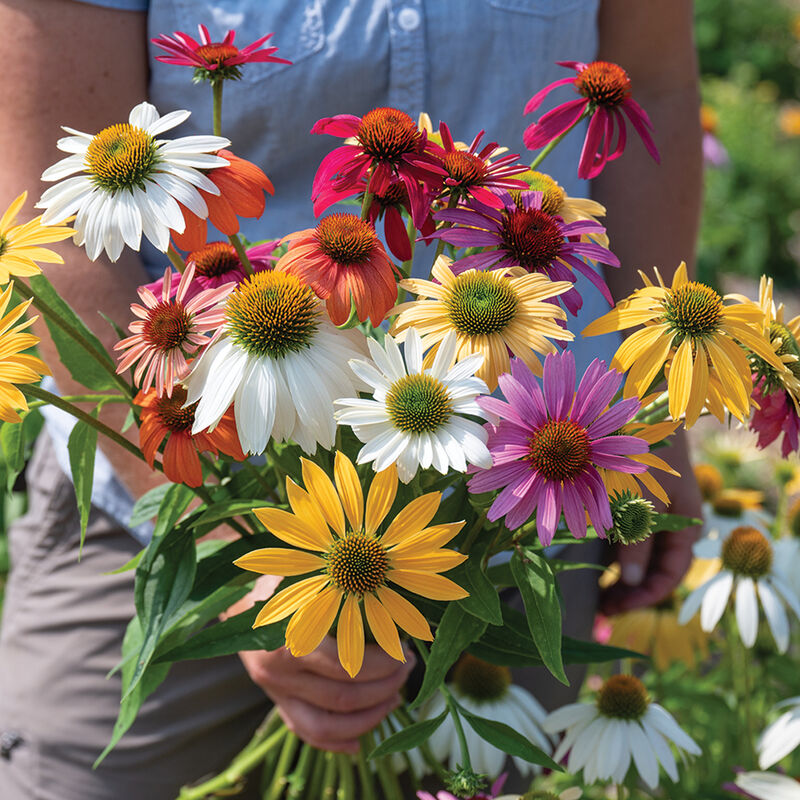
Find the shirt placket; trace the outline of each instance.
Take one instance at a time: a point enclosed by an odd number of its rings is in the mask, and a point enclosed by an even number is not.
[[[425,32],[423,0],[389,0],[390,64],[389,89],[389,105],[404,111],[415,119],[420,112],[424,110],[425,96]]]

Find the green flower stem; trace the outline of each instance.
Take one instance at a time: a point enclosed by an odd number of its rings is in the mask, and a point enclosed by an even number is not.
[[[324,772],[323,768],[325,757],[325,751],[314,750],[314,759],[311,767],[308,788],[305,798],[315,799],[320,797],[322,789],[322,784],[324,776]]]
[[[401,788],[399,782],[391,764],[390,756],[373,759],[379,782],[383,793],[381,800],[403,800]],[[373,733],[370,731],[362,737],[363,742],[367,745],[367,750],[371,752],[375,745]]]
[[[295,734],[286,729],[285,738],[277,764],[275,768],[275,772],[272,784],[269,790],[264,796],[264,800],[279,800],[288,781],[286,775],[299,745],[299,740]]]
[[[668,409],[669,407],[669,395],[665,393],[648,406],[642,410],[643,413],[639,420],[644,423],[651,424],[665,420],[669,415]]]
[[[356,796],[355,791],[355,783],[353,771],[353,762],[351,757],[343,753],[338,753],[337,757],[339,772],[339,785],[337,793],[337,800],[355,800]]]
[[[291,775],[287,778],[289,789],[287,795],[287,800],[300,800],[305,796],[304,792],[308,779],[309,772],[314,754],[314,748],[307,744],[303,744],[300,755],[295,768]]]
[[[373,201],[373,194],[370,190],[371,182],[374,168],[368,173],[367,186],[363,196],[360,217],[362,221],[366,220]]]
[[[434,757],[429,745],[427,742],[423,742],[418,748],[424,759],[428,767],[436,774],[439,779],[444,780],[448,773],[444,766]],[[409,726],[415,722],[404,706],[401,706],[392,713],[406,726]]]
[[[170,241],[170,243],[167,251],[167,255],[171,263],[180,274],[184,273],[186,269],[186,264],[183,258],[176,249]]]
[[[461,552],[468,554],[472,545],[486,523],[487,511],[483,510],[479,515],[474,523],[467,533],[463,542],[460,548]]]
[[[34,306],[46,317],[60,328],[83,348],[91,358],[97,362],[110,376],[122,392],[129,397],[133,394],[131,387],[116,373],[113,363],[105,352],[97,349],[93,343],[87,340],[79,330],[73,327],[71,323],[63,319],[53,308],[37,295],[33,289],[21,281],[14,283],[14,290],[25,299],[32,299]]]
[[[241,263],[245,271],[249,275],[254,275],[254,270],[241,240],[237,234],[233,234],[228,237],[231,244],[234,248]]]
[[[215,793],[224,793],[232,787],[237,786],[244,776],[261,763],[267,754],[279,745],[288,732],[287,728],[281,728],[255,746],[248,745],[246,749],[236,757],[226,770],[208,781],[195,786],[182,788],[178,800],[202,800]]]
[[[411,251],[411,256],[409,260],[402,262],[400,269],[404,278],[411,277],[414,258],[416,239],[416,229],[410,212],[409,215],[406,230]]]
[[[267,499],[276,504],[280,504],[280,501],[275,492],[274,488],[263,474],[260,469],[253,464],[249,460],[245,460],[242,464],[244,469],[255,479],[267,495]]]
[[[122,395],[114,394],[84,394],[80,395],[60,395],[61,399],[71,403],[79,403],[86,402],[107,404],[105,403],[130,403],[130,398]],[[38,400],[28,403],[30,409],[37,408],[48,404],[49,401]]]
[[[546,145],[539,153],[531,163],[530,170],[537,170],[538,167],[550,153],[565,137],[574,128],[584,119],[594,113],[587,107],[578,119],[565,131]]]
[[[224,80],[211,80],[212,94],[212,127],[214,136],[221,136],[222,105],[222,101]]]
[[[361,737],[361,745],[357,757],[356,764],[360,779],[361,793],[361,800],[376,800],[376,796],[371,771],[367,761],[366,755],[371,745],[371,737],[367,738],[365,735]]]
[[[320,794],[321,800],[334,800],[335,794],[335,785],[337,773],[336,769],[337,765],[335,753],[330,752],[326,752],[324,758],[325,767],[324,771],[323,786]],[[267,799],[272,800],[272,798]]]
[[[437,244],[436,250],[434,255],[433,262],[435,264],[439,257],[443,252],[446,243],[444,239],[439,238]],[[456,207],[458,203],[458,195],[451,195],[448,202],[447,209],[452,209]],[[438,228],[439,230],[452,227],[452,222],[446,221]]]
[[[741,716],[745,733],[745,737],[740,737],[741,747],[740,763],[746,769],[757,768],[758,760],[755,748],[756,737],[752,711],[750,692],[749,657],[747,649],[741,641],[732,611],[729,607],[725,613],[725,642],[728,653],[728,658],[731,675],[731,685],[735,693],[737,704],[737,714]]]

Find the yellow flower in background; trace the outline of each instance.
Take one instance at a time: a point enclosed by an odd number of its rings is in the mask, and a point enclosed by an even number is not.
[[[800,136],[800,104],[796,103],[786,103],[781,108],[778,115],[778,126],[780,130],[785,136],[793,138]]]
[[[400,304],[390,312],[399,314],[390,331],[400,341],[404,340],[408,328],[414,327],[422,337],[422,348],[427,351],[423,366],[431,367],[440,344],[450,331],[455,331],[457,338],[456,363],[478,352],[484,355],[483,362],[475,373],[492,391],[497,388],[499,375],[510,370],[510,354],[519,358],[534,374],[541,375],[541,365],[536,354],[556,353],[556,347],[549,339],[571,340],[574,335],[556,322],[566,320],[566,314],[559,306],[545,301],[572,289],[572,284],[566,281],[554,282],[539,273],[527,273],[513,277],[505,270],[480,271],[472,269],[456,275],[452,272],[450,259],[441,255],[432,268],[433,280],[409,279],[401,281],[399,286],[425,299]]]
[[[12,276],[28,277],[42,272],[36,262],[63,264],[63,258],[52,250],[40,246],[61,241],[74,236],[75,230],[65,226],[47,226],[41,224],[41,215],[23,224],[15,225],[17,215],[26,202],[28,192],[23,192],[11,204],[0,218],[0,285],[5,285]]]
[[[0,296],[0,420],[7,422],[21,422],[18,410],[28,411],[27,400],[16,384],[37,383],[43,375],[51,375],[50,370],[40,358],[22,352],[36,346],[39,342],[38,337],[23,331],[35,322],[37,316],[15,325],[25,313],[32,301],[27,301],[13,308],[6,314],[13,290],[12,281]]]
[[[304,489],[287,477],[287,491],[291,512],[273,508],[254,509],[255,514],[268,530],[294,548],[262,548],[235,560],[238,567],[259,573],[286,576],[314,575],[296,582],[274,595],[259,612],[253,627],[266,625],[291,616],[286,632],[286,646],[296,658],[315,651],[338,617],[337,640],[340,663],[352,677],[361,670],[365,645],[363,613],[377,644],[399,662],[405,660],[396,625],[415,638],[433,640],[427,621],[412,603],[388,586],[389,582],[429,599],[448,601],[466,597],[468,593],[455,583],[439,574],[461,564],[467,556],[441,548],[460,531],[464,521],[430,526],[441,499],[441,492],[431,492],[415,498],[396,515],[383,533],[377,533],[395,500],[398,484],[397,469],[393,466],[373,476],[365,507],[361,482],[351,461],[342,452],[336,452],[333,483],[320,466],[301,458]]]
[[[725,305],[717,292],[702,283],[688,280],[686,265],[683,261],[675,272],[671,286],[667,287],[656,269],[657,286],[640,272],[646,285],[619,303],[609,312],[592,323],[583,331],[584,335],[594,335],[622,330],[638,325],[645,326],[626,338],[617,350],[611,366],[629,372],[624,389],[624,397],[643,396],[663,370],[666,374],[669,397],[669,411],[674,421],[684,417],[687,429],[696,422],[705,406],[723,422],[725,408],[743,422],[750,411],[751,372],[744,346],[780,372],[785,369],[762,332],[764,314],[757,304],[749,301]]]
[[[722,474],[714,465],[707,463],[697,463],[693,469],[695,478],[704,500],[709,502],[724,486],[724,480]]]

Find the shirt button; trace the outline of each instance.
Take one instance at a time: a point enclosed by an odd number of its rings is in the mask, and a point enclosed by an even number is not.
[[[397,18],[397,22],[399,26],[403,31],[410,32],[418,28],[421,20],[420,14],[415,8],[405,7],[399,11]]]

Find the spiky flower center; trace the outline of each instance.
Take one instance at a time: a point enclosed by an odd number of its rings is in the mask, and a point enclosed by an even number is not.
[[[590,461],[590,444],[586,429],[570,420],[550,420],[532,434],[529,440],[530,449],[528,459],[536,470],[548,481],[567,481],[575,478],[585,471]]]
[[[451,179],[457,181],[459,187],[463,188],[481,185],[486,175],[487,169],[485,162],[477,156],[465,151],[456,150],[445,153],[442,159],[443,165]]]
[[[154,307],[148,310],[148,315],[144,322],[142,335],[151,346],[160,350],[167,351],[181,347],[186,341],[191,328],[192,317],[179,300],[172,301],[161,301]]]
[[[189,254],[186,260],[194,263],[196,275],[211,278],[219,277],[229,272],[241,269],[241,263],[233,246],[225,242],[212,242]]]
[[[715,466],[705,463],[701,463],[694,466],[694,475],[704,500],[709,501],[722,489],[724,485],[723,478],[719,470]]]
[[[7,248],[8,244],[8,239],[4,234],[0,234],[0,258],[4,254]]]
[[[110,193],[125,189],[130,190],[134,187],[143,188],[145,181],[153,172],[158,160],[155,138],[141,128],[125,123],[108,127],[93,137],[86,151],[86,164],[94,185]]]
[[[195,413],[198,403],[192,404],[188,407],[184,407],[187,395],[186,387],[175,385],[171,398],[165,395],[157,399],[155,405],[156,412],[162,424],[174,433],[179,433],[189,431],[193,425]]]
[[[596,61],[587,65],[578,75],[575,79],[575,87],[582,96],[587,98],[594,104],[612,108],[617,106],[630,96],[631,90],[631,82],[625,70],[616,64],[603,61]]]
[[[511,672],[507,667],[497,666],[481,660],[465,652],[460,658],[453,670],[453,682],[459,694],[467,697],[479,703],[499,700],[505,695],[511,683]]]
[[[408,196],[406,188],[402,182],[398,181],[389,184],[382,194],[376,194],[373,199],[377,203],[384,208],[391,206],[399,206],[408,204]]]
[[[714,511],[721,516],[734,518],[740,517],[745,509],[745,504],[742,497],[736,494],[735,490],[732,492],[726,492],[723,490],[714,497],[711,501]]]
[[[350,532],[344,538],[336,539],[327,555],[328,564],[327,570],[334,585],[344,592],[362,595],[368,592],[373,592],[385,583],[385,577],[389,567],[389,560],[386,550],[375,537],[359,532]]]
[[[557,183],[553,178],[545,173],[530,170],[521,176],[529,185],[531,190],[542,192],[542,197],[541,210],[548,215],[554,216],[558,214],[561,210],[565,196],[565,192]]]
[[[769,337],[776,354],[779,358],[786,357],[795,357],[786,359],[786,365],[796,378],[800,378],[800,346],[789,328],[781,322],[775,320],[770,323]]]
[[[536,209],[517,209],[506,212],[503,216],[501,235],[504,243],[504,248],[515,261],[529,272],[546,272],[562,249],[564,238],[560,227],[556,221],[543,211]]]
[[[638,720],[645,714],[650,703],[650,699],[644,686],[640,680],[630,675],[615,675],[608,679],[599,691],[597,697],[597,708],[602,715],[613,718],[628,720]]]
[[[634,495],[629,491],[625,491],[621,495],[617,495],[612,499],[611,508],[613,526],[609,536],[612,541],[624,544],[634,544],[645,540],[652,534],[655,523],[655,510],[653,504],[647,499]]]
[[[724,307],[721,296],[711,288],[699,282],[691,281],[673,290],[669,290],[664,302],[666,321],[675,332],[682,336],[701,337],[711,334],[718,330]]]
[[[376,160],[395,161],[405,154],[415,152],[422,135],[410,116],[404,112],[390,107],[381,107],[370,111],[362,117],[357,129],[356,136],[365,152]]]
[[[363,264],[369,261],[378,242],[374,229],[369,223],[351,214],[339,213],[324,217],[318,224],[314,235],[320,249],[323,253],[337,263],[342,264]]]
[[[471,336],[489,335],[503,331],[516,316],[518,297],[508,278],[494,279],[488,273],[470,271],[457,277],[449,295],[445,300],[448,317],[454,328],[461,333]]]
[[[263,271],[254,274],[241,283],[228,298],[226,309],[226,325],[234,341],[249,352],[260,357],[281,358],[309,347],[318,325],[318,303],[312,290],[293,275],[283,272]]]
[[[773,560],[773,549],[770,543],[763,533],[751,526],[742,526],[733,530],[723,544],[721,557],[724,568],[729,570],[735,574],[757,579],[765,576],[770,572]]]
[[[416,373],[402,377],[392,384],[385,400],[387,410],[394,426],[399,430],[411,433],[433,432],[437,430],[446,423],[452,412],[452,402],[448,390],[440,380],[429,375]]]
[[[236,46],[230,44],[218,43],[211,43],[200,47],[195,51],[197,55],[207,63],[210,64],[222,65],[227,59],[232,58],[238,55],[240,51]]]

